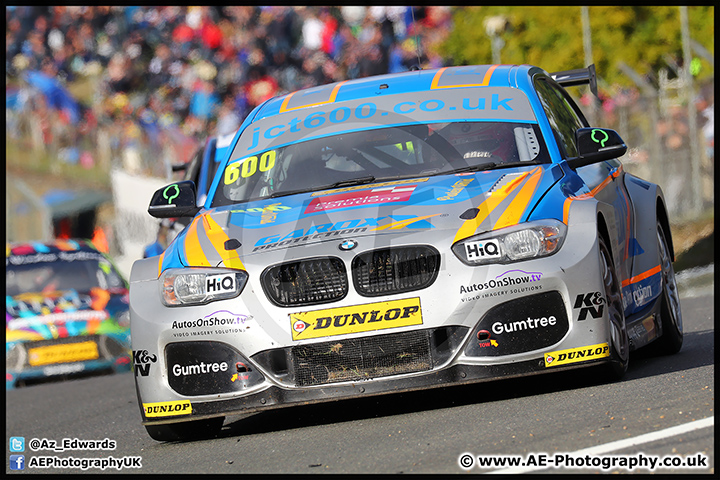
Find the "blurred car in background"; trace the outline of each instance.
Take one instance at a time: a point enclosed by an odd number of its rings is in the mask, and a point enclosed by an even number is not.
[[[230,153],[232,140],[237,132],[226,135],[209,137],[193,156],[191,161],[184,164],[173,166],[173,172],[185,171],[182,180],[194,181],[197,191],[197,205],[200,206],[204,204],[216,173],[219,165],[226,155]],[[180,217],[178,218],[163,219],[160,224],[155,242],[145,247],[143,254],[143,258],[160,255],[170,243],[191,221],[193,217]]]
[[[57,240],[44,243],[39,242],[6,244],[6,389],[51,379],[131,370],[131,361],[127,282],[118,272],[108,257],[102,254],[91,242],[82,240]]]

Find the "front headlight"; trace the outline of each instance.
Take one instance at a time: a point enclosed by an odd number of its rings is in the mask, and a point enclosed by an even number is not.
[[[159,279],[160,291],[163,303],[167,306],[198,305],[206,304],[214,301],[228,299],[238,296],[242,291],[247,281],[248,275],[246,271],[215,268],[186,268],[184,269],[170,269],[165,271]]]
[[[548,219],[520,224],[470,237],[453,244],[452,251],[466,265],[503,264],[551,255],[560,249],[564,240],[567,229],[566,225],[554,219]]]

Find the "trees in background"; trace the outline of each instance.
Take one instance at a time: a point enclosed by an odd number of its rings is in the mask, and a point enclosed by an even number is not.
[[[507,22],[496,22],[493,27],[501,26],[498,35],[502,41],[501,63],[525,63],[539,66],[550,72],[584,67],[583,31],[581,25],[581,6],[489,6],[457,8],[454,13],[454,27],[441,49],[441,56],[452,58],[454,64],[487,64],[493,61],[492,39],[488,32],[488,18],[501,17]],[[631,80],[618,69],[617,64],[620,60],[640,74],[654,80],[660,68],[682,64],[682,45],[680,15],[678,6],[590,6],[589,13],[593,58],[599,73],[609,84],[631,85]],[[688,12],[691,38],[702,46],[710,55],[714,54],[714,6],[690,6]],[[694,70],[700,80],[712,76],[713,68],[709,61],[696,51],[693,55],[699,59]]]

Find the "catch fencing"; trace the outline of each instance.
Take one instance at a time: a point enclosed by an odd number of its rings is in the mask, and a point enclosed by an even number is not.
[[[616,130],[628,146],[628,151],[621,159],[626,171],[659,185],[663,189],[672,223],[696,219],[714,206],[714,78],[695,87],[696,135],[692,137],[683,82],[679,79],[669,80],[666,72],[661,69],[658,88],[649,87],[619,89],[617,93],[598,102],[594,112],[594,125]],[[591,110],[587,95],[578,101],[584,105],[583,110],[587,112]],[[692,169],[697,167],[700,174],[696,177]]]

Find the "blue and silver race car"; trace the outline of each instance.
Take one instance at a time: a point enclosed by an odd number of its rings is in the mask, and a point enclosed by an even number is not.
[[[130,278],[130,313],[138,397],[144,426],[155,440],[177,440],[209,435],[221,428],[225,416],[272,408],[589,367],[604,378],[619,379],[627,369],[631,351],[647,345],[665,354],[678,352],[683,339],[680,303],[672,264],[674,255],[666,204],[660,187],[625,172],[619,159],[628,149],[616,131],[590,125],[564,87],[588,83],[596,91],[594,67],[551,74],[530,65],[480,65],[415,71],[351,80],[299,91],[268,100],[251,112],[231,142],[232,152],[220,166],[204,203],[198,207],[194,182],[172,183],[154,193],[148,212],[158,218],[193,216],[192,220],[160,256],[135,262]]]

